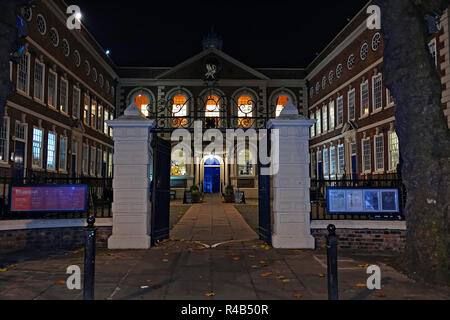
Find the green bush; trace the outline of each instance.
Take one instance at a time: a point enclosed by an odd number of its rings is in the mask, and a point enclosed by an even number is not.
[[[195,191],[199,192],[200,190],[198,186],[194,185],[190,188],[191,193],[192,192],[196,192]]]

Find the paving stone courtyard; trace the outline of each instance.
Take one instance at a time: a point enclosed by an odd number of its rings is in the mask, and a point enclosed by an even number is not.
[[[221,203],[218,199],[211,199],[206,204],[192,206],[171,232],[171,239],[150,250],[98,250],[96,260],[95,298],[99,300],[327,300],[326,252],[307,250],[286,250],[274,249],[261,242],[233,205]],[[40,252],[21,252],[0,257],[0,300],[79,300],[83,298],[82,290],[69,290],[66,285],[66,267],[77,264],[83,270],[84,250],[52,253]],[[450,289],[434,287],[408,279],[391,266],[395,256],[357,256],[341,251],[339,257],[339,284],[340,300],[416,300],[431,299],[450,300]],[[382,289],[373,291],[366,289],[367,278],[366,269],[371,263],[380,266],[382,274]]]

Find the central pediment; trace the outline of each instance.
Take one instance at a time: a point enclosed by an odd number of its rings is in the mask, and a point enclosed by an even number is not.
[[[157,79],[168,79],[172,80],[179,79],[197,79],[213,81],[218,80],[268,80],[269,78],[261,73],[247,66],[221,51],[215,48],[209,48],[158,76]]]

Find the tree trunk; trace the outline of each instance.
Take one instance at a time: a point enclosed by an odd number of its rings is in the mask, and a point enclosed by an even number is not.
[[[13,88],[10,78],[10,67],[9,69],[10,54],[15,48],[18,42],[17,8],[30,2],[27,0],[1,0],[0,3],[0,120],[4,118],[3,117],[7,99],[12,92]],[[4,121],[0,121],[0,127],[1,127]]]
[[[385,43],[384,56],[384,69],[385,83],[393,95],[396,105],[396,130],[399,138],[400,150],[403,162],[402,170],[403,180],[407,190],[406,216],[407,220],[407,240],[403,265],[411,277],[422,279],[429,282],[450,285],[450,237],[449,214],[450,192],[450,132],[442,108],[442,88],[440,75],[429,52],[424,14],[426,10],[437,10],[443,1],[427,0],[423,5],[421,1],[403,0],[374,0],[375,4],[380,5],[382,18],[382,28]]]

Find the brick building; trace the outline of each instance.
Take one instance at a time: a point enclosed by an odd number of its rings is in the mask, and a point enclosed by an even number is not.
[[[66,6],[63,1],[43,0],[34,8],[27,9],[23,14],[28,26],[28,36],[25,41],[25,53],[18,64],[10,63],[10,77],[15,89],[7,102],[4,124],[0,133],[0,167],[8,171],[14,168],[16,173],[22,171],[40,171],[75,176],[79,175],[103,177],[112,175],[112,159],[113,149],[112,132],[106,124],[105,120],[113,119],[115,114],[115,87],[118,77],[113,63],[93,37],[84,26],[79,30],[69,30],[66,25]]]
[[[366,13],[367,4],[332,41],[307,68],[307,75],[309,98],[309,117],[318,121],[311,131],[311,170],[313,178],[338,179],[344,175],[351,176],[363,176],[396,173],[400,158],[398,138],[395,132],[395,100],[383,84],[383,37],[380,30],[369,30],[366,23],[368,15]],[[429,50],[438,70],[441,74],[444,88],[443,101],[443,109],[450,122],[449,87],[449,25],[448,9],[441,18],[436,20],[430,17],[429,26]]]

